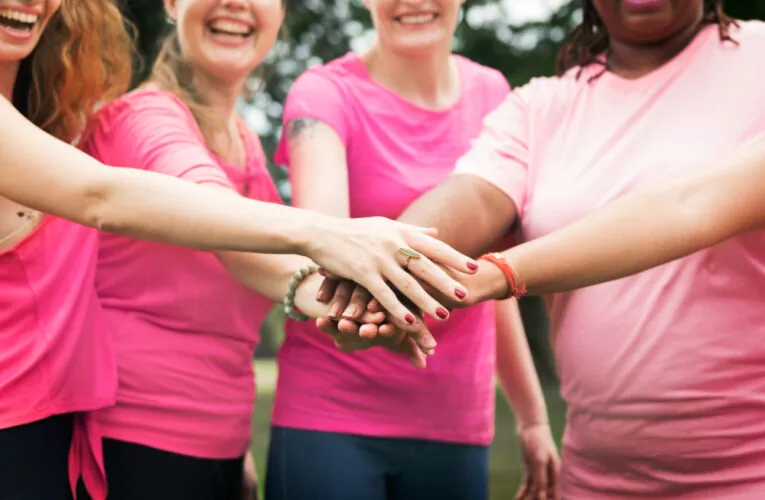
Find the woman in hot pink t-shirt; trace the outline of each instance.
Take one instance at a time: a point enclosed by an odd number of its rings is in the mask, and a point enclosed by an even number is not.
[[[243,464],[250,442],[255,389],[252,361],[261,326],[275,299],[281,301],[295,271],[312,263],[305,257],[230,253],[211,253],[102,233],[96,275],[96,288],[112,331],[117,355],[118,391],[115,405],[98,413],[98,421],[104,440],[104,459],[110,500],[195,500],[241,499]],[[103,107],[96,115],[83,149],[104,163],[147,170],[260,201],[278,203],[282,202],[269,174],[259,140],[237,116],[234,106],[249,75],[257,68],[274,43],[284,14],[280,0],[261,2],[246,10],[237,2],[211,4],[206,0],[190,0],[166,7],[176,26],[164,42],[148,83]],[[301,312],[314,317],[329,312],[326,306],[315,301],[321,276],[313,274],[298,284],[295,304]],[[252,463],[245,472],[254,476]]]
[[[738,28],[722,14],[719,2],[701,0],[641,2],[596,0],[585,2],[584,22],[563,50],[560,77],[537,79],[518,89],[487,117],[483,132],[457,166],[455,175],[412,206],[409,220],[436,227],[445,235],[469,230],[474,244],[493,241],[502,222],[519,224],[524,238],[532,240],[564,227],[633,189],[691,172],[765,137],[765,57],[765,23],[743,21]],[[630,277],[548,297],[553,345],[568,411],[563,453],[562,495],[575,500],[711,498],[730,500],[761,498],[765,493],[765,402],[762,391],[765,379],[765,233],[760,230],[743,234],[698,253]],[[475,300],[507,294],[508,285],[498,266],[482,264],[471,291]],[[686,211],[705,206],[711,233],[718,232],[715,210],[710,210],[697,190],[686,190],[676,207]],[[732,199],[716,198],[721,202],[737,204],[755,196],[751,190],[731,190]],[[581,246],[573,246],[557,256],[562,261],[586,257]],[[434,208],[447,211],[456,199],[463,201],[460,216],[441,217]],[[556,289],[530,275],[536,291]],[[518,278],[522,281],[534,266],[519,266]],[[514,255],[524,255],[522,247],[505,253],[512,265]],[[616,233],[599,235],[604,240],[620,236]],[[448,238],[459,249],[468,247]],[[625,258],[642,258],[633,251]],[[665,243],[676,246],[681,237]]]
[[[494,433],[495,357],[504,368],[499,372],[515,406],[522,432],[529,436],[529,450],[544,458],[539,468],[529,470],[532,482],[545,481],[549,467],[551,484],[555,482],[557,456],[546,421],[545,405],[514,304],[486,304],[453,313],[446,324],[431,326],[438,345],[424,372],[417,372],[397,355],[381,350],[343,354],[312,324],[288,323],[285,341],[278,355],[279,367],[266,486],[268,500],[379,498],[423,498],[423,491],[443,500],[484,498],[488,493],[488,446]],[[379,39],[363,56],[352,53],[302,74],[288,93],[283,119],[285,131],[276,155],[276,162],[290,167],[295,205],[345,217],[381,216],[396,218],[418,196],[446,178],[480,129],[483,118],[507,96],[510,88],[501,73],[450,53],[461,1],[437,2],[427,13],[405,2],[367,1]],[[495,326],[501,328],[495,350]]]

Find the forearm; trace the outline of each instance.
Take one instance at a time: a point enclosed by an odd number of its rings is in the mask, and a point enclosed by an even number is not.
[[[138,238],[160,241],[205,249],[222,249],[267,252],[301,253],[303,244],[311,229],[323,216],[276,205],[251,201],[221,193],[166,176],[127,168],[109,168],[87,155],[39,130],[13,110],[7,110],[8,101],[0,101],[3,122],[0,126],[0,195],[27,206],[89,226]],[[51,165],[51,157],[56,159],[56,165]]]
[[[547,410],[543,392],[538,378],[521,319],[519,308],[516,300],[496,302],[497,334],[496,353],[497,375],[503,391],[515,413],[517,426],[521,429],[538,423],[547,421]]]
[[[471,175],[456,175],[450,177],[441,184],[426,193],[409,206],[399,218],[400,221],[438,229],[438,238],[464,254],[474,257],[481,255],[495,242],[507,234],[515,221],[516,213],[514,202],[497,188],[484,180]]]
[[[589,216],[559,231],[509,250],[506,255],[518,276],[519,282],[525,283],[530,294],[559,292],[587,286],[631,275],[682,257],[716,244],[747,230],[765,226],[765,140],[708,169],[632,193]]]

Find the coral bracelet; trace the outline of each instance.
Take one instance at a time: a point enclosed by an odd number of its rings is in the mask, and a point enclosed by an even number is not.
[[[484,260],[492,263],[500,269],[506,279],[509,289],[508,294],[501,300],[512,298],[519,298],[526,293],[526,289],[525,285],[517,286],[515,275],[511,266],[510,265],[501,253],[486,253],[477,260]]]

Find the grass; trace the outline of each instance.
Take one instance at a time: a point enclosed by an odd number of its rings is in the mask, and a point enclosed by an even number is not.
[[[522,479],[523,470],[518,444],[514,431],[514,416],[502,396],[498,394],[496,417],[496,435],[490,450],[490,500],[513,499]],[[276,367],[273,361],[259,361],[256,364],[258,387],[258,394],[253,425],[253,451],[261,480],[265,477],[264,464],[268,446],[270,417],[273,400],[273,390],[276,377]],[[553,386],[545,390],[551,425],[556,439],[559,443],[565,421],[565,405],[560,398],[557,387]]]

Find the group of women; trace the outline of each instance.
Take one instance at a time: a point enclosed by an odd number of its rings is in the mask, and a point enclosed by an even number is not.
[[[511,90],[500,73],[451,53],[462,0],[365,0],[378,36],[371,48],[308,70],[292,85],[284,107],[284,133],[274,161],[289,167],[296,208],[281,205],[258,140],[234,110],[248,77],[265,60],[287,12],[280,0],[164,0],[170,27],[147,81],[127,92],[131,43],[118,10],[109,0],[0,0],[0,345],[0,499],[230,499],[258,495],[249,447],[255,390],[251,363],[260,325],[274,302],[282,302],[289,318],[279,366],[265,489],[266,499],[479,499],[488,497],[488,446],[494,434],[494,375],[512,404],[527,469],[519,499],[756,498],[765,492],[765,396],[765,309],[759,305],[765,294],[765,169],[765,23],[730,20],[717,0],[582,0],[583,20],[562,48],[557,75]],[[548,294],[554,352],[569,413],[560,462],[515,301],[522,293]],[[525,243],[494,254],[512,234]]]

